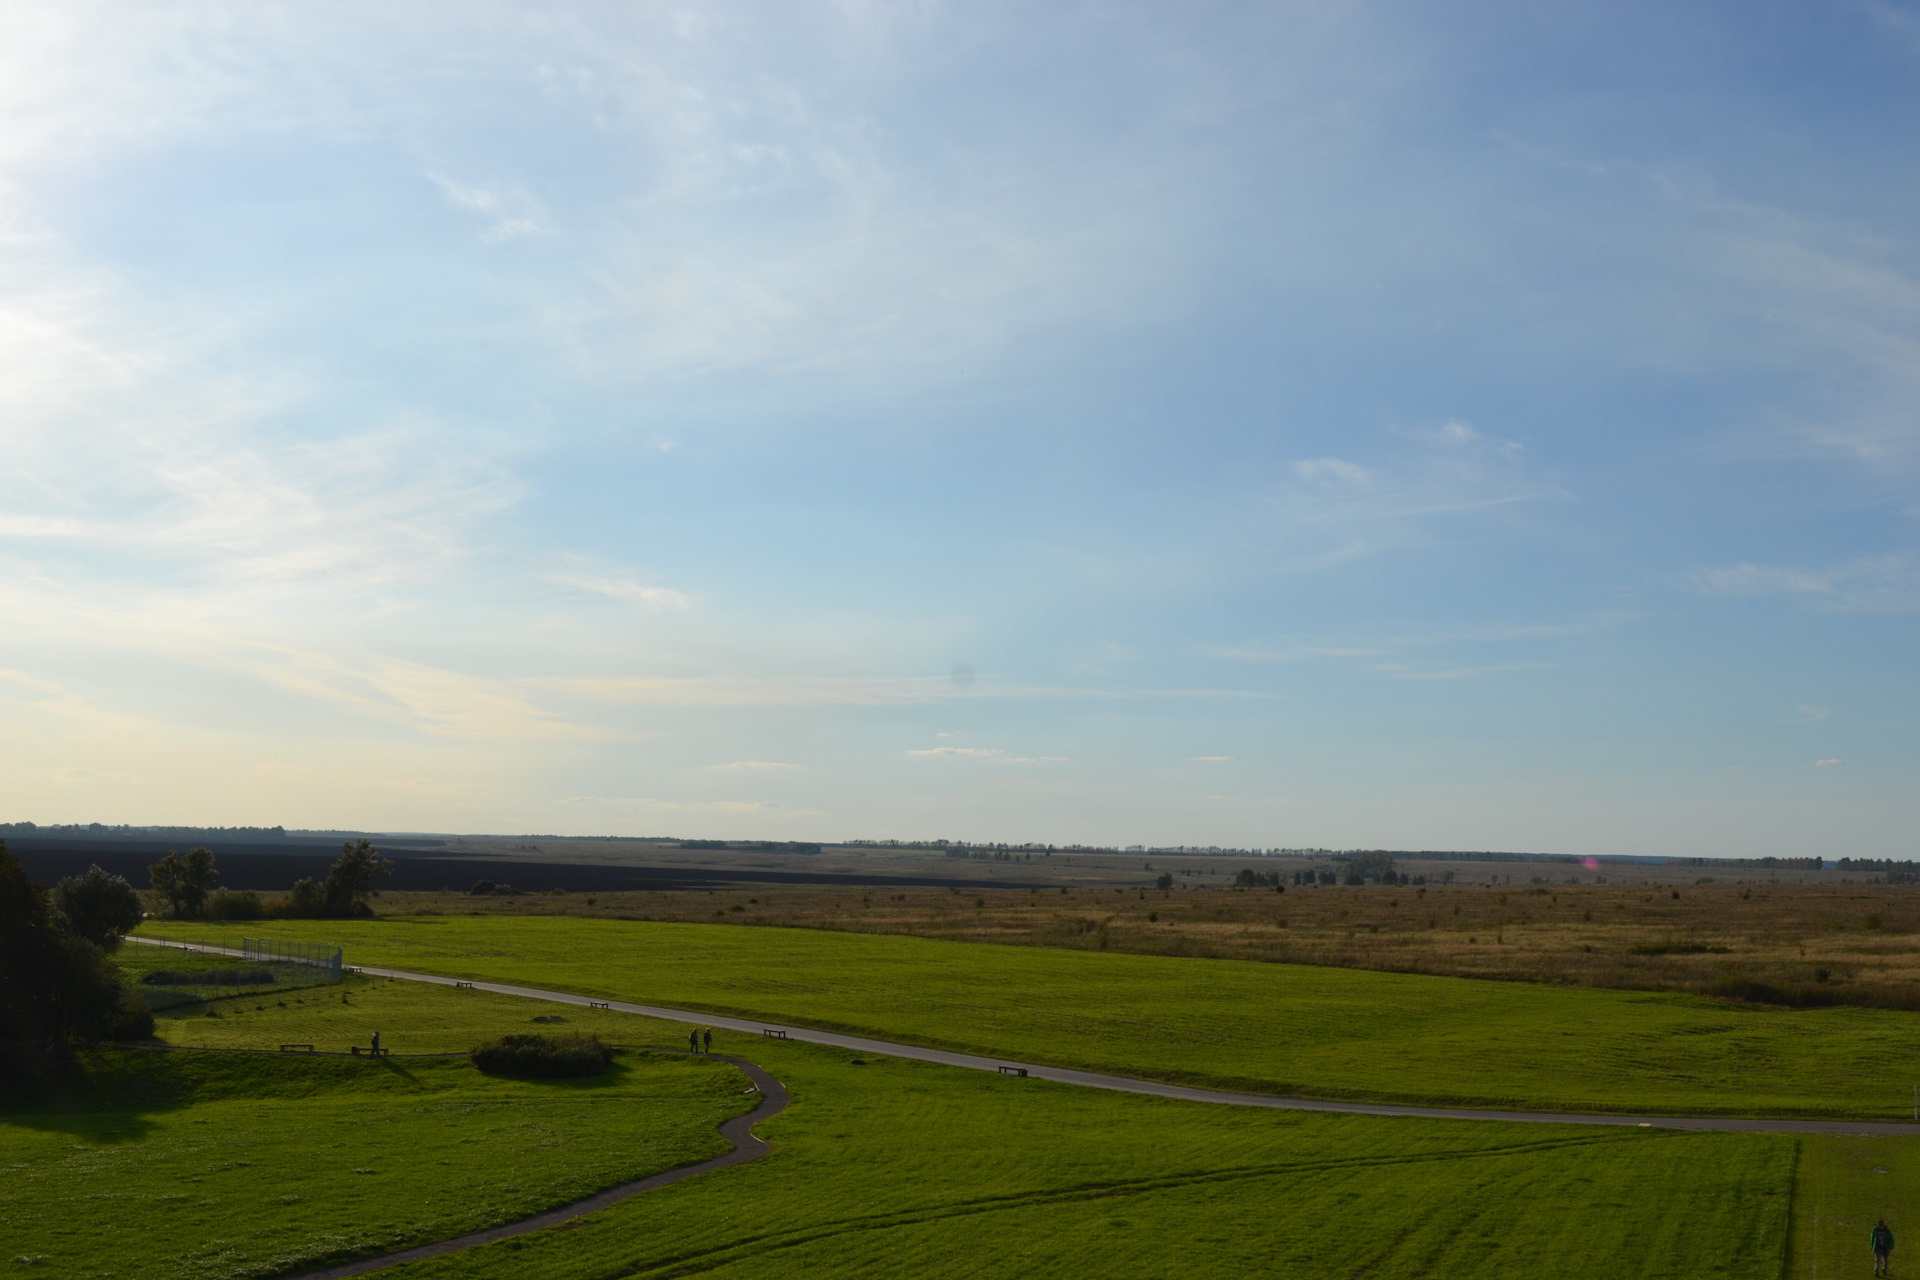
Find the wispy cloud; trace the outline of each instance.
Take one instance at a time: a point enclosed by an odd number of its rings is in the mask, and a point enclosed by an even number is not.
[[[1220,763],[1231,762],[1234,758],[1229,755],[1205,755],[1190,758],[1193,762],[1208,763]]]
[[[622,578],[580,574],[555,574],[552,579],[556,583],[591,593],[638,605],[651,610],[680,610],[690,608],[694,602],[690,597],[679,591]]]
[[[1357,636],[1288,637],[1201,646],[1198,650],[1201,656],[1256,663],[1354,662],[1388,677],[1410,680],[1453,680],[1506,671],[1542,669],[1552,664],[1540,660],[1476,662],[1451,661],[1411,661],[1411,655],[1432,654],[1437,650],[1475,650],[1566,639],[1609,629],[1625,624],[1633,615],[1611,612],[1571,621],[1528,623],[1500,622],[1454,628],[1418,629]]]
[[[630,676],[538,677],[524,681],[529,686],[607,704],[685,707],[871,706],[927,704],[948,701],[1088,700],[1093,701],[1209,699],[1264,700],[1273,696],[1263,691],[1207,688],[1137,689],[978,683],[958,686],[949,675],[868,677]]]
[[[1388,550],[1420,544],[1441,536],[1436,521],[1491,514],[1506,508],[1564,494],[1557,484],[1539,471],[1520,442],[1484,434],[1465,422],[1450,420],[1432,428],[1399,430],[1384,441],[1378,458],[1365,462],[1330,455],[1286,463],[1285,474],[1270,490],[1266,502],[1282,536],[1281,550],[1298,568],[1323,568]]]
[[[747,760],[709,766],[713,770],[795,770],[801,767],[797,764],[754,760]]]
[[[548,215],[540,203],[517,185],[487,185],[464,183],[437,171],[428,171],[425,176],[438,187],[449,204],[458,209],[478,215],[486,224],[479,238],[488,243],[497,243],[515,238],[545,234],[548,229]]]
[[[986,761],[998,764],[1018,765],[1068,762],[1068,757],[1049,756],[1043,757],[1011,756],[999,748],[946,747],[907,750],[904,754],[911,758],[947,758]]]
[[[1857,559],[1836,566],[1815,569],[1796,566],[1742,562],[1723,567],[1697,569],[1683,581],[1703,595],[1729,597],[1787,596],[1819,610],[1866,614],[1902,614],[1920,612],[1920,563],[1913,554],[1903,552]]]
[[[1836,758],[1828,758],[1815,761],[1813,767],[1820,768],[1825,768],[1838,767],[1842,766],[1844,762],[1840,759]]]
[[[1809,723],[1821,721],[1830,718],[1831,713],[1828,709],[1817,707],[1807,704],[1797,704],[1800,715],[1786,719],[1782,723]]]

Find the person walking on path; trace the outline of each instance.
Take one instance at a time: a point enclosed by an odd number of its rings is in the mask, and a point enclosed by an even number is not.
[[[1875,1260],[1874,1276],[1887,1276],[1890,1272],[1890,1255],[1894,1247],[1894,1236],[1883,1219],[1880,1219],[1871,1234],[1871,1245]]]
[[[690,1052],[696,1054],[700,1052],[699,1037],[698,1029],[690,1031],[689,1038]]]
[[[705,1052],[711,1054],[712,1034],[710,1029],[706,1029],[703,1033]]]

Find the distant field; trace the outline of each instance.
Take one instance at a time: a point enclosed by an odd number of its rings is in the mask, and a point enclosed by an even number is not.
[[[302,1055],[109,1051],[94,1057],[84,1084],[28,1108],[18,1097],[0,1103],[0,1167],[7,1171],[0,1203],[0,1252],[26,1274],[199,1280],[259,1276],[459,1234],[574,1200],[605,1186],[708,1157],[726,1148],[716,1126],[748,1105],[740,1074],[720,1063],[624,1053],[611,1073],[589,1081],[519,1083],[484,1077],[461,1058],[337,1059]],[[531,1029],[526,1002],[488,999],[455,1001],[418,987],[387,992],[351,980],[345,987],[298,993],[286,1002],[219,1000],[222,1017],[162,1016],[163,1034],[177,1042],[198,1039],[180,1029],[216,1028],[228,1034],[204,1038],[257,1047],[308,1039],[336,1049],[367,1041],[366,1017],[434,1027],[411,1047],[458,1050],[503,1031]]]
[[[993,1054],[1250,1090],[1336,1097],[1525,1108],[1901,1118],[1910,1115],[1913,1063],[1920,1054],[1920,1015],[1846,1008],[1796,1011],[1688,997],[1281,965],[1036,948],[988,947],[896,936],[547,917],[443,916],[276,924],[274,935],[340,941],[352,962],[558,987],[590,994],[776,1019]],[[197,935],[202,930],[158,925],[146,931]]]
[[[1718,878],[1596,883],[1590,871],[1549,884],[1452,884],[1229,889],[1235,865],[1191,866],[1179,861],[1180,879],[1172,890],[1079,884],[1067,890],[1016,883],[985,891],[882,887],[869,890],[770,884],[692,891],[567,893],[505,897],[450,893],[387,893],[379,905],[390,914],[550,914],[889,933],[954,940],[1190,957],[1244,959],[1644,990],[1735,993],[1760,1000],[1920,1009],[1920,886]],[[1246,860],[1244,868],[1269,875],[1275,860]]]

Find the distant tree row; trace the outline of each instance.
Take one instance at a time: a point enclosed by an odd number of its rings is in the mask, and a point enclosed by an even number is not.
[[[149,867],[150,887],[166,901],[170,916],[180,919],[342,918],[372,914],[366,902],[374,881],[391,873],[391,863],[366,839],[344,842],[341,854],[320,882],[307,877],[297,881],[288,897],[270,902],[250,891],[215,890],[219,876],[214,857],[205,847],[196,847],[183,856],[174,850]]]

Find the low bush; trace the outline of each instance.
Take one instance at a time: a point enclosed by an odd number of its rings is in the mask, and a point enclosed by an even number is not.
[[[166,970],[153,970],[142,976],[141,981],[149,985],[178,986],[245,986],[274,984],[277,980],[273,969],[262,967],[249,968],[216,968],[184,971]]]
[[[470,1056],[474,1066],[487,1074],[524,1078],[558,1078],[591,1076],[604,1071],[612,1062],[612,1051],[596,1036],[569,1035],[552,1036],[536,1033],[511,1034],[475,1047]]]
[[[215,893],[208,902],[206,913],[210,918],[222,920],[257,920],[265,917],[265,906],[259,894],[251,891],[236,891],[223,889]]]

